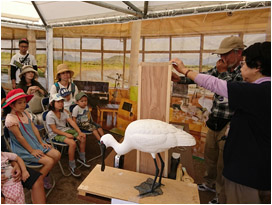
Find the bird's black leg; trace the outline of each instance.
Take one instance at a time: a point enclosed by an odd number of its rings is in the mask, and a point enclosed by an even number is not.
[[[158,186],[157,184],[156,188],[162,185],[161,183],[162,175],[164,170],[165,164],[159,152],[158,154],[161,164],[161,169],[159,179]]]
[[[140,196],[150,193],[152,193],[154,190],[155,184],[159,173],[159,169],[157,165],[156,158],[153,158],[155,165],[156,169],[155,178],[154,179],[150,190],[144,193],[140,194]]]

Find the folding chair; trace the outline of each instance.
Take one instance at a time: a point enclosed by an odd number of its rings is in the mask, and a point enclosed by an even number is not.
[[[6,145],[6,146],[8,150],[8,151],[12,152],[11,145],[10,147],[11,141],[9,131],[7,127],[4,127],[4,137],[3,135]],[[32,162],[28,162],[26,163],[25,161],[25,166],[33,169],[40,169],[43,165],[39,163]],[[50,176],[52,180],[52,186],[48,191],[46,194],[46,197],[50,196],[49,195],[52,191],[55,186],[55,180],[52,174],[50,172]]]
[[[49,104],[49,97],[44,97],[41,99],[41,103],[43,110],[44,111],[48,110]]]
[[[44,111],[42,114],[43,123],[44,125],[47,137],[45,138],[47,143],[51,144],[52,146],[52,147],[56,148],[58,145],[61,149],[60,150],[61,155],[62,155],[64,148],[68,148],[68,144],[67,144],[63,142],[59,142],[53,139],[50,139],[48,135],[48,130],[46,124],[46,115],[47,115],[49,111],[47,110],[48,111]],[[69,176],[72,174],[70,173],[65,173],[62,165],[59,159],[58,163],[62,173],[65,176]],[[77,151],[79,152],[77,145],[76,148],[77,146]],[[76,144],[78,140],[75,140]]]

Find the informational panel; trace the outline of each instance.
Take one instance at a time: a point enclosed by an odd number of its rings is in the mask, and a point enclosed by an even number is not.
[[[139,67],[138,94],[138,119],[155,119],[167,122],[169,122],[170,94],[171,76],[171,66],[169,62],[163,63],[154,63],[142,62]],[[137,153],[137,170],[138,172],[155,175],[155,167],[153,159],[149,153],[138,152]],[[167,169],[168,165],[168,152],[161,153],[165,164],[164,176],[166,177],[168,173]],[[160,166],[160,160],[157,160],[159,168]]]

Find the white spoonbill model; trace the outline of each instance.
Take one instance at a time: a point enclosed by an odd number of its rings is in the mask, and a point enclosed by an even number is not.
[[[103,150],[102,155],[102,160],[101,171],[104,171],[105,167],[104,158],[105,151],[107,147],[112,147],[118,155],[123,155],[134,149],[151,154],[154,160],[156,168],[156,172],[154,180],[150,191],[143,194],[152,193],[157,187],[161,186],[161,180],[164,167],[164,163],[160,154],[160,153],[173,147],[180,146],[192,146],[196,144],[196,142],[193,136],[182,130],[177,128],[172,125],[165,122],[159,120],[149,119],[144,119],[142,120],[137,120],[129,124],[125,132],[124,140],[121,144],[116,141],[114,137],[110,134],[106,134],[101,137],[101,146]],[[158,176],[159,171],[156,160],[156,155],[157,153],[161,162],[161,170],[158,185],[155,186],[156,180]]]

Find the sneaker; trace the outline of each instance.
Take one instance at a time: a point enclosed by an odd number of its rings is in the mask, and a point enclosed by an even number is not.
[[[52,184],[50,182],[50,177],[48,176],[47,175],[44,179],[44,188],[48,190],[52,188]]]
[[[81,174],[77,168],[71,168],[69,165],[69,169],[72,175],[76,177],[80,177],[81,175]]]
[[[210,202],[209,200],[209,204],[219,204],[218,197],[214,197]]]
[[[76,160],[84,166],[88,168],[91,166],[91,165],[87,163],[85,159],[84,160],[80,159],[78,159]]]
[[[201,191],[208,191],[215,192],[217,191],[213,188],[211,188],[207,186],[203,183],[202,184],[198,184],[198,190]]]

